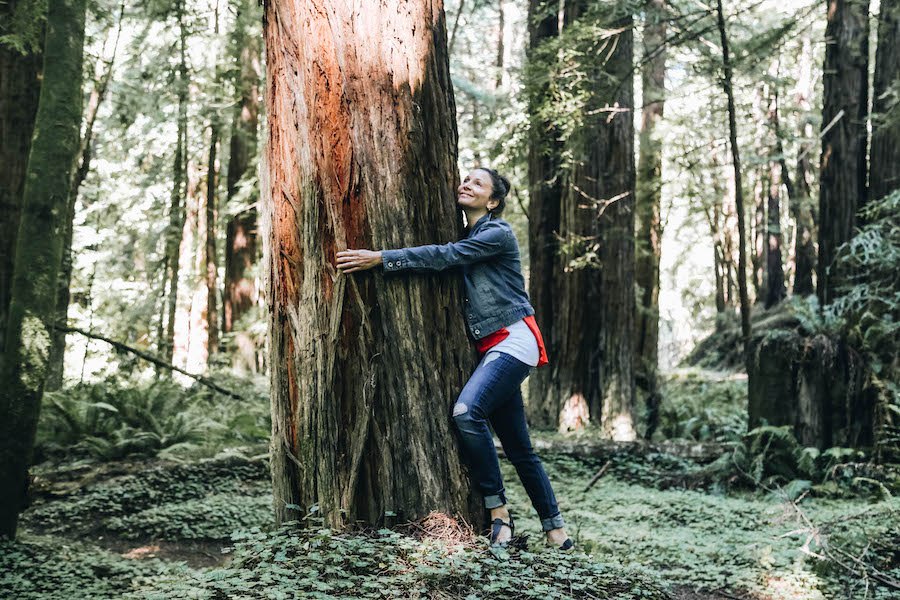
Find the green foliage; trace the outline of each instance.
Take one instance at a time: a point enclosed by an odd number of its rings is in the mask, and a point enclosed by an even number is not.
[[[45,415],[41,422],[41,438],[44,452],[58,455],[70,451],[78,455],[86,455],[102,460],[113,460],[131,456],[153,457],[160,454],[174,456],[179,451],[192,448],[205,434],[219,425],[201,414],[192,413],[187,410],[192,400],[181,387],[171,381],[161,380],[145,385],[125,387],[115,378],[98,383],[82,384],[46,395]]]
[[[729,461],[723,464],[723,472],[739,475],[746,484],[777,492],[793,500],[806,492],[819,496],[834,497],[888,497],[900,491],[900,469],[890,465],[882,465],[867,461],[867,455],[858,449],[834,447],[821,452],[817,448],[802,447],[796,439],[790,426],[773,426],[765,425],[756,428],[747,433],[742,443],[735,446]]]
[[[211,495],[200,498],[166,504],[104,520],[105,528],[125,539],[142,539],[148,537],[155,539],[182,540],[206,539],[217,540],[227,539],[230,534],[237,530],[268,525],[272,520],[272,497],[267,482],[244,491],[241,496],[236,497],[233,491]]]
[[[0,47],[7,47],[21,54],[38,53],[42,52],[44,33],[46,22],[47,0],[20,0],[14,4],[11,12],[7,13],[8,9],[4,9],[4,18],[0,23]]]
[[[365,533],[340,534],[327,529],[302,529],[289,525],[276,532],[266,533],[254,530],[235,536],[234,558],[227,567],[212,570],[176,584],[163,581],[147,594],[148,598],[423,598],[485,598],[500,595],[510,598],[579,598],[659,599],[668,597],[645,573],[595,562],[581,554],[539,553],[511,550],[490,551],[485,543],[474,546],[455,544],[432,538],[419,539],[386,529]]]
[[[900,263],[900,189],[886,197],[869,203],[859,212],[858,219],[863,225],[852,239],[838,249],[835,261],[837,297],[825,312],[841,320],[849,343],[865,356],[872,375],[872,382],[879,393],[879,427],[877,443],[886,455],[900,460],[900,366],[897,341],[900,337],[900,280],[897,276],[897,267]]]
[[[0,540],[0,597],[19,600],[94,600],[104,598],[120,598],[126,593],[141,587],[149,577],[182,578],[187,568],[180,564],[153,559],[145,560],[129,560],[110,552],[99,550],[77,541],[64,541],[53,538],[26,536],[18,542]]]
[[[694,369],[683,369],[663,375],[660,388],[662,399],[659,409],[659,426],[655,436],[664,439],[684,439],[721,442],[738,440],[746,433],[747,427],[746,403],[747,399],[747,377],[721,372],[713,372]]]
[[[745,493],[737,486],[728,494],[679,489],[659,489],[660,473],[686,472],[690,462],[658,454],[629,460],[626,454],[616,459],[603,478],[587,491],[583,488],[602,461],[578,461],[571,457],[543,456],[570,534],[597,561],[626,565],[640,564],[658,580],[676,583],[698,591],[729,590],[732,595],[782,600],[846,597],[841,590],[860,584],[858,575],[830,568],[827,576],[820,571],[821,562],[804,551],[808,525],[791,506],[784,495]],[[887,547],[894,539],[889,532],[895,524],[900,502],[895,497],[868,502],[861,508],[859,499],[835,499],[806,496],[801,507],[815,526],[847,520],[847,530],[862,539],[872,531],[872,544]],[[540,538],[540,525],[526,494],[516,478],[514,468],[505,461],[501,463],[511,509],[516,513],[517,531]],[[821,534],[805,548],[814,552],[830,542],[828,529],[821,529]],[[847,519],[862,511],[871,516],[871,528]],[[889,599],[890,589],[872,586],[869,598]],[[653,468],[657,469],[656,481],[651,477]],[[730,453],[719,462],[731,461]]]
[[[174,458],[213,456],[224,448],[249,445],[261,450],[268,439],[270,428],[267,399],[262,383],[222,373],[212,373],[212,377],[221,385],[247,396],[247,401],[225,398],[198,384],[187,389],[168,379],[155,380],[149,383],[136,383],[114,377],[99,382],[79,384],[56,392],[46,394],[44,410],[40,421],[37,448],[38,458],[91,457],[98,460],[115,460],[131,456]]]
[[[249,501],[246,515],[239,514],[246,509],[238,508],[222,513],[222,505],[228,497],[241,498],[250,495],[265,498],[269,476],[267,465],[262,460],[249,460],[236,455],[188,464],[138,465],[139,473],[112,478],[97,484],[79,487],[64,499],[40,503],[23,515],[23,522],[29,527],[47,532],[83,535],[111,530],[122,532],[125,527],[134,527],[137,533],[133,537],[143,535],[165,535],[190,532],[193,537],[217,537],[262,516],[260,500]],[[38,478],[45,474],[52,476],[57,467],[48,467],[46,471],[38,471]],[[235,517],[231,529],[225,521]],[[217,511],[224,516],[220,518],[208,513]],[[239,508],[246,500],[235,501]],[[169,524],[161,523],[165,518],[172,520]],[[268,515],[263,522],[267,523],[272,516]]]

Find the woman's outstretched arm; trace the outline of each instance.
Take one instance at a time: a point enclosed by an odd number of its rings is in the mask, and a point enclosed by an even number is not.
[[[346,273],[373,268],[381,264],[386,271],[397,271],[406,269],[429,270],[439,271],[456,266],[482,261],[501,253],[507,249],[512,232],[499,224],[489,223],[474,235],[459,241],[445,244],[434,244],[390,250],[377,251],[348,249],[337,253],[337,267]]]

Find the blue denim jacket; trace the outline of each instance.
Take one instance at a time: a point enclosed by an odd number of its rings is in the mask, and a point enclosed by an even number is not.
[[[382,251],[383,265],[386,272],[394,272],[408,269],[439,271],[454,267],[461,267],[466,291],[465,312],[469,330],[476,341],[535,312],[526,291],[521,269],[519,249],[515,235],[507,222],[489,213],[477,221],[463,240],[440,245],[427,245]]]

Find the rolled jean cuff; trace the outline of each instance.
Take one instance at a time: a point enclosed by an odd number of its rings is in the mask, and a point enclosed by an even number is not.
[[[555,516],[541,520],[542,526],[542,530],[546,532],[555,529],[564,527],[565,525],[563,518],[560,513]]]
[[[501,494],[484,496],[485,509],[491,509],[500,507],[506,504],[506,499],[503,493],[499,493]]]

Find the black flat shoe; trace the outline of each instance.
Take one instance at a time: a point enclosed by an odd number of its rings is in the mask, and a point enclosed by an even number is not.
[[[559,550],[564,551],[568,551],[575,547],[574,541],[570,539],[572,538],[567,538],[564,543],[559,546]]]
[[[509,522],[505,522],[500,517],[493,519],[490,537],[490,542],[492,546],[506,547],[514,539],[515,529],[514,521],[510,513]],[[511,535],[510,539],[503,542],[498,542],[496,541],[499,536],[503,526],[506,526],[510,528]]]

